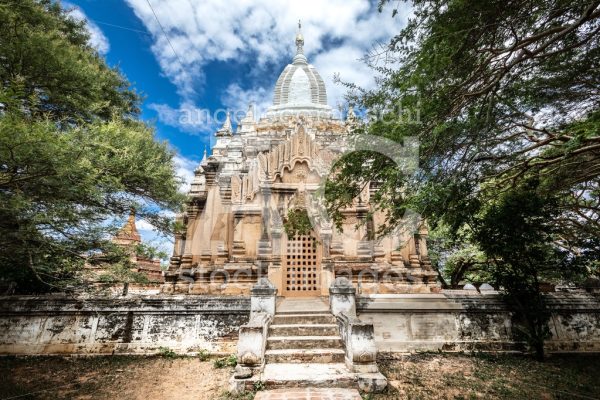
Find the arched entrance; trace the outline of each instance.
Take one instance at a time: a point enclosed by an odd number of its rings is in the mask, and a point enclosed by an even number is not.
[[[291,297],[315,297],[321,295],[321,248],[320,244],[313,233],[305,235],[296,235],[292,237],[287,237],[283,247],[284,251],[283,258],[284,264],[282,292],[284,296]]]

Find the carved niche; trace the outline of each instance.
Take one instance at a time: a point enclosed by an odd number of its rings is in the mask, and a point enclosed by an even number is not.
[[[308,163],[304,162],[297,162],[293,167],[291,171],[286,168],[284,170],[280,177],[282,183],[318,183],[320,180],[318,175],[310,170]]]

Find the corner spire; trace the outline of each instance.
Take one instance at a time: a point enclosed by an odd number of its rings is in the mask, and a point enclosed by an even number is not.
[[[299,19],[298,24],[298,31],[297,31],[295,43],[296,43],[296,54],[293,59],[293,64],[307,64],[307,60],[304,54],[303,45],[304,47],[304,39],[301,30],[301,22]]]
[[[248,106],[248,109],[244,118],[244,119],[249,121],[254,122],[254,103],[250,102]]]
[[[216,132],[215,136],[219,137],[222,136],[231,136],[232,134],[232,126],[229,112],[227,112],[226,120],[225,121],[222,127]]]

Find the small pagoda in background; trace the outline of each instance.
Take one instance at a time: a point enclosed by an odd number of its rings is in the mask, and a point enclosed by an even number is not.
[[[136,226],[136,221],[135,210],[132,210],[125,224],[117,233],[112,240],[114,244],[121,246],[126,249],[130,255],[130,261],[137,267],[136,272],[144,274],[150,281],[157,282],[163,282],[164,280],[159,259],[155,259],[147,258],[138,251],[139,247],[142,243],[141,235],[139,233]]]

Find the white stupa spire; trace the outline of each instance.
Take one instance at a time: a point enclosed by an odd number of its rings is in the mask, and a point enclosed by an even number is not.
[[[231,136],[232,134],[232,126],[229,112],[227,112],[226,119],[222,127],[216,132],[216,136]]]
[[[303,48],[304,44],[304,39],[301,30],[301,22],[299,19],[298,24],[298,30],[297,32],[295,41],[296,45],[296,54],[293,59],[293,64],[307,64],[307,58],[305,57]]]
[[[249,103],[248,109],[242,122],[254,122],[254,105],[253,103]]]

